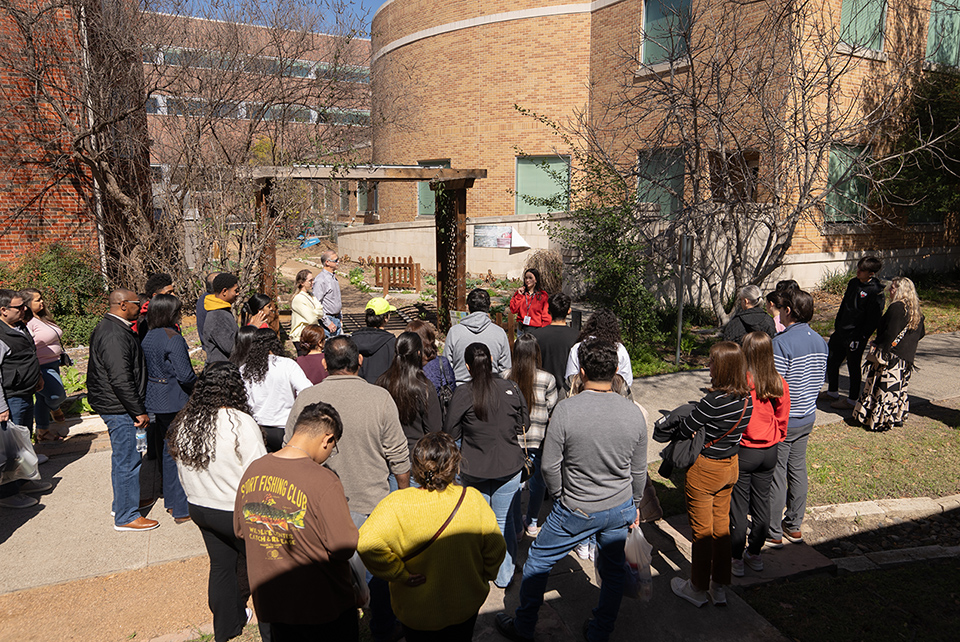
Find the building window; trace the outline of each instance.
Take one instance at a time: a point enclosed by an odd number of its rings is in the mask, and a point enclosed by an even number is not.
[[[751,203],[756,202],[756,191],[759,172],[759,152],[751,150],[724,153],[716,151],[708,151],[712,200],[718,203]]]
[[[852,47],[879,51],[883,48],[886,14],[886,0],[843,0],[841,12],[841,37],[844,42]]]
[[[960,62],[960,0],[932,0],[928,31],[928,40],[926,54],[927,61],[936,64],[950,66],[958,66]]]
[[[868,194],[868,182],[865,176],[859,175],[857,165],[858,159],[868,154],[868,148],[863,146],[835,145],[831,148],[828,172],[828,185],[833,188],[826,198],[824,223],[842,223],[859,222],[863,220],[863,212]]]
[[[678,147],[640,152],[638,160],[638,203],[654,205],[658,208],[661,217],[672,220],[681,207],[681,199],[684,189],[685,168],[683,152]]]
[[[648,65],[677,61],[686,55],[691,19],[691,0],[646,0],[644,8],[643,49],[642,58],[643,63]]]
[[[378,212],[377,183],[372,181],[359,181],[357,192],[357,207],[358,213],[362,214],[368,212]]]
[[[436,213],[435,202],[435,192],[431,190],[427,181],[422,181],[418,183],[418,216],[423,217],[434,217]],[[437,160],[419,161],[417,165],[428,167],[433,167],[450,168],[451,164],[449,159],[444,160]]]
[[[148,114],[161,114],[162,112],[160,102],[157,97],[152,96],[147,99],[145,105],[147,115]]]
[[[566,200],[570,183],[570,156],[531,156],[516,158],[516,203],[515,210],[517,214],[542,214],[550,212],[566,211]]]

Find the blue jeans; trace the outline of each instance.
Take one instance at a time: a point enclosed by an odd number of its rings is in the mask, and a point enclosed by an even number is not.
[[[336,317],[329,315],[324,315],[324,331],[326,339],[341,335],[343,334],[342,325],[342,320],[340,317]],[[332,333],[327,326],[332,323],[336,326],[336,330]]]
[[[369,606],[370,616],[369,628],[375,642],[389,639],[395,627],[397,621],[392,608],[388,581],[372,575],[368,570],[366,574],[366,578],[370,592],[370,602]],[[351,517],[358,529],[360,528],[369,516],[351,511]]]
[[[120,415],[100,415],[107,427],[112,449],[111,479],[113,492],[112,508],[115,514],[115,525],[122,526],[135,520],[140,516],[138,511],[140,498],[139,470],[142,458],[136,447],[136,429],[132,417],[126,414]]]
[[[516,517],[512,509],[519,494],[521,472],[519,471],[513,475],[491,479],[484,479],[474,478],[466,474],[462,475],[463,483],[478,490],[491,507],[496,517],[501,533],[505,537],[507,551],[494,583],[500,588],[506,588],[512,579],[515,572],[515,562],[517,543],[516,535],[518,531],[518,526],[515,522]]]
[[[566,508],[560,500],[555,502],[537,538],[531,546],[523,570],[523,577],[520,589],[520,605],[515,612],[515,628],[520,635],[533,638],[539,611],[550,572],[556,563],[578,544],[595,535],[598,542],[597,566],[602,582],[598,605],[593,611],[594,617],[589,626],[588,639],[598,642],[605,642],[613,631],[623,593],[624,575],[624,546],[629,526],[636,518],[636,509],[631,499],[614,508],[590,514],[578,510],[572,511]]]
[[[33,395],[26,397],[17,397],[11,396],[6,399],[10,414],[10,421],[15,424],[28,428],[32,431],[34,420],[34,410]]]
[[[11,423],[30,428],[33,423],[33,407],[32,398],[12,397],[6,398],[10,415],[10,421]],[[16,480],[2,485],[0,485],[0,498],[5,498],[13,496],[19,493],[19,489],[25,480]]]
[[[526,515],[526,522],[532,524],[537,523],[545,495],[546,487],[542,477],[541,466],[542,448],[537,448],[528,452],[534,465],[534,473],[527,481],[529,493],[529,500]]]
[[[173,413],[157,413],[155,417],[155,427],[158,433],[163,436],[161,456],[163,497],[164,497],[164,507],[171,511],[173,518],[189,517],[188,501],[178,476],[177,464],[168,451],[169,444],[166,435],[173,420],[177,415]]]
[[[47,430],[50,424],[50,412],[59,409],[66,396],[59,369],[59,361],[41,365],[41,372],[44,382],[44,388],[35,395],[35,413],[36,425],[38,429]]]

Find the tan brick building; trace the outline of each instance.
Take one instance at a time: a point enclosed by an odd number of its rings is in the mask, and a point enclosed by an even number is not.
[[[720,39],[733,33],[763,36],[771,14],[788,6],[780,1],[745,3],[685,0],[630,0],[493,2],[389,0],[374,15],[372,49],[374,117],[373,162],[486,168],[489,175],[468,193],[468,212],[476,224],[487,220],[529,231],[524,236],[533,247],[547,247],[551,242],[537,236],[534,209],[516,193],[544,195],[543,179],[530,166],[547,159],[558,168],[571,152],[551,130],[513,108],[517,104],[561,124],[579,116],[608,134],[604,150],[628,165],[637,163],[657,126],[657,115],[644,119],[623,106],[670,73],[683,83],[694,73],[668,50],[677,46],[663,26],[695,14],[689,43],[709,36]],[[960,20],[951,5],[934,0],[932,20],[930,0],[914,0],[889,6],[882,0],[830,0],[786,27],[801,35],[792,48],[770,33],[768,74],[772,68],[798,77],[827,58],[838,66],[836,94],[829,106],[855,123],[857,113],[867,112],[868,89],[912,70],[957,64]],[[798,224],[783,268],[769,278],[793,277],[811,286],[828,270],[846,269],[861,253],[878,251],[893,269],[955,265],[960,241],[956,214],[939,220],[915,221],[901,213],[869,224],[845,211],[855,199],[849,195],[864,189],[846,163],[844,152],[861,141],[838,130],[829,139],[845,142],[824,149],[806,197],[785,187],[778,197],[799,202],[804,198],[820,202]],[[420,247],[432,215],[429,191],[402,185],[383,185],[379,195],[379,222],[386,224],[381,232],[357,232],[350,242],[403,246],[404,235],[418,235]],[[750,152],[738,156],[760,185],[775,163],[743,126],[726,137]],[[479,272],[484,261],[516,270],[523,262],[523,251],[497,257],[488,250],[468,247],[468,270]],[[677,188],[690,202],[695,183],[689,170]],[[836,195],[822,195],[831,175],[845,177]],[[757,187],[747,200],[758,205],[771,200],[770,192]],[[711,177],[704,160],[699,190],[710,189]],[[807,112],[816,126],[820,105],[813,99]],[[752,72],[745,65],[740,76],[727,76],[745,84]],[[787,99],[782,115],[801,111]],[[617,137],[613,133],[624,118],[630,122]],[[729,149],[730,140],[718,143],[717,150]],[[428,247],[418,259],[430,263]],[[663,139],[664,146],[686,142]],[[662,212],[670,199],[659,198]]]

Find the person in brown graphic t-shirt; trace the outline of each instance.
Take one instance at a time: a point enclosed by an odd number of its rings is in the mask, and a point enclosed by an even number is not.
[[[286,447],[252,462],[239,484],[234,513],[235,532],[245,543],[249,580],[258,619],[270,624],[273,642],[314,639],[357,640],[359,635],[356,601],[348,562],[357,547],[359,534],[351,517],[343,488],[337,476],[322,465],[334,450],[343,430],[341,419],[333,407],[322,402],[304,407]]]

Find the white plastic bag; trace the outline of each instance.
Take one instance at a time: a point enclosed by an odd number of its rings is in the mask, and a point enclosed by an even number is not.
[[[7,421],[0,424],[0,445],[2,449],[4,462],[0,476],[0,484],[4,484],[19,480],[37,480],[41,478],[38,467],[38,458],[34,450],[29,429]]]
[[[630,529],[625,545],[625,552],[627,576],[624,587],[624,595],[633,599],[638,599],[643,602],[648,602],[652,597],[652,575],[651,571],[652,553],[652,545],[647,542],[639,527]]]
[[[366,570],[358,553],[355,552],[349,561],[351,573],[351,581],[353,588],[357,607],[364,608],[368,607],[370,602],[370,593],[366,578]]]

